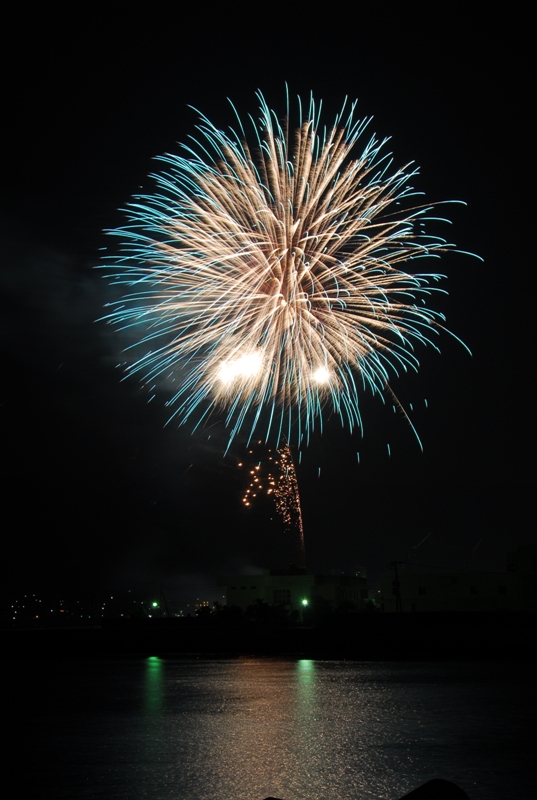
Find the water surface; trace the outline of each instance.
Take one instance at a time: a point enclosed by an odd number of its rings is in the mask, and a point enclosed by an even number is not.
[[[3,682],[13,724],[8,765],[16,776],[15,797],[82,798],[180,800],[260,800],[270,795],[288,800],[394,800],[433,777],[444,777],[461,785],[473,800],[522,800],[536,797],[533,764],[535,749],[533,667],[498,664],[402,664],[265,659],[195,660],[151,657],[137,659],[7,664],[8,680]]]

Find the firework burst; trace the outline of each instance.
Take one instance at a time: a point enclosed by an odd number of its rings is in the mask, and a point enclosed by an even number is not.
[[[433,206],[420,204],[410,183],[417,171],[411,164],[393,171],[391,155],[383,152],[384,143],[372,135],[356,158],[350,156],[370,120],[354,120],[355,104],[345,104],[330,128],[319,127],[319,111],[312,98],[305,113],[299,99],[296,129],[292,130],[288,119],[282,124],[259,93],[259,120],[251,120],[250,143],[238,114],[238,130],[221,131],[202,115],[196,140],[179,155],[162,155],[154,194],[135,197],[128,207],[128,224],[112,233],[121,239],[120,256],[108,260],[115,282],[124,285],[125,295],[106,319],[126,329],[134,325],[143,354],[127,367],[128,373],[140,373],[148,384],[170,378],[180,387],[171,399],[172,417],[198,424],[216,408],[225,409],[231,440],[245,426],[251,435],[259,427],[278,444],[285,437],[299,442],[322,422],[322,414],[335,412],[350,429],[361,428],[359,397],[364,388],[383,395],[392,376],[419,366],[414,345],[429,344],[444,322],[443,316],[428,307],[428,299],[442,275],[407,271],[419,260],[454,247],[423,229]]]

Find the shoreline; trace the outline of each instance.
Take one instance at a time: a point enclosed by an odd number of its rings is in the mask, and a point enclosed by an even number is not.
[[[0,630],[0,635],[12,656],[30,656],[34,658],[95,657],[113,655],[196,655],[212,657],[257,656],[281,656],[329,659],[402,661],[407,660],[531,660],[535,658],[532,645],[537,625],[537,614],[498,614],[469,613],[415,614],[358,614],[336,619],[332,618],[314,626],[280,626],[248,623],[224,624],[211,619],[183,618],[104,620],[99,628],[16,628]]]

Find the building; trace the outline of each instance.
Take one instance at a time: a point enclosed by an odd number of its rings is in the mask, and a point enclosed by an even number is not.
[[[507,554],[507,568],[505,572],[456,571],[410,572],[398,570],[397,579],[394,572],[381,575],[381,611],[396,612],[400,601],[400,610],[404,612],[475,611],[537,611],[537,547],[533,545],[521,545],[514,551]]]
[[[259,600],[270,605],[282,605],[289,611],[301,609],[319,597],[334,609],[346,605],[357,610],[363,610],[367,594],[365,577],[353,575],[315,575],[307,573],[305,569],[291,567],[286,570],[268,569],[257,575],[246,575],[224,576],[218,579],[218,584],[226,589],[227,606],[236,606],[244,610]]]

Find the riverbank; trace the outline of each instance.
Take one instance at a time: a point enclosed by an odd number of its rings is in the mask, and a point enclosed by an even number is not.
[[[364,660],[491,659],[509,660],[533,658],[532,642],[536,634],[537,618],[536,614],[355,614],[329,619],[315,626],[281,626],[250,623],[223,624],[211,619],[181,618],[105,620],[100,627],[55,629],[49,628],[2,630],[1,635],[8,652],[14,655],[38,657],[80,657],[119,654],[198,654],[219,656],[250,655],[285,655],[315,658]]]

